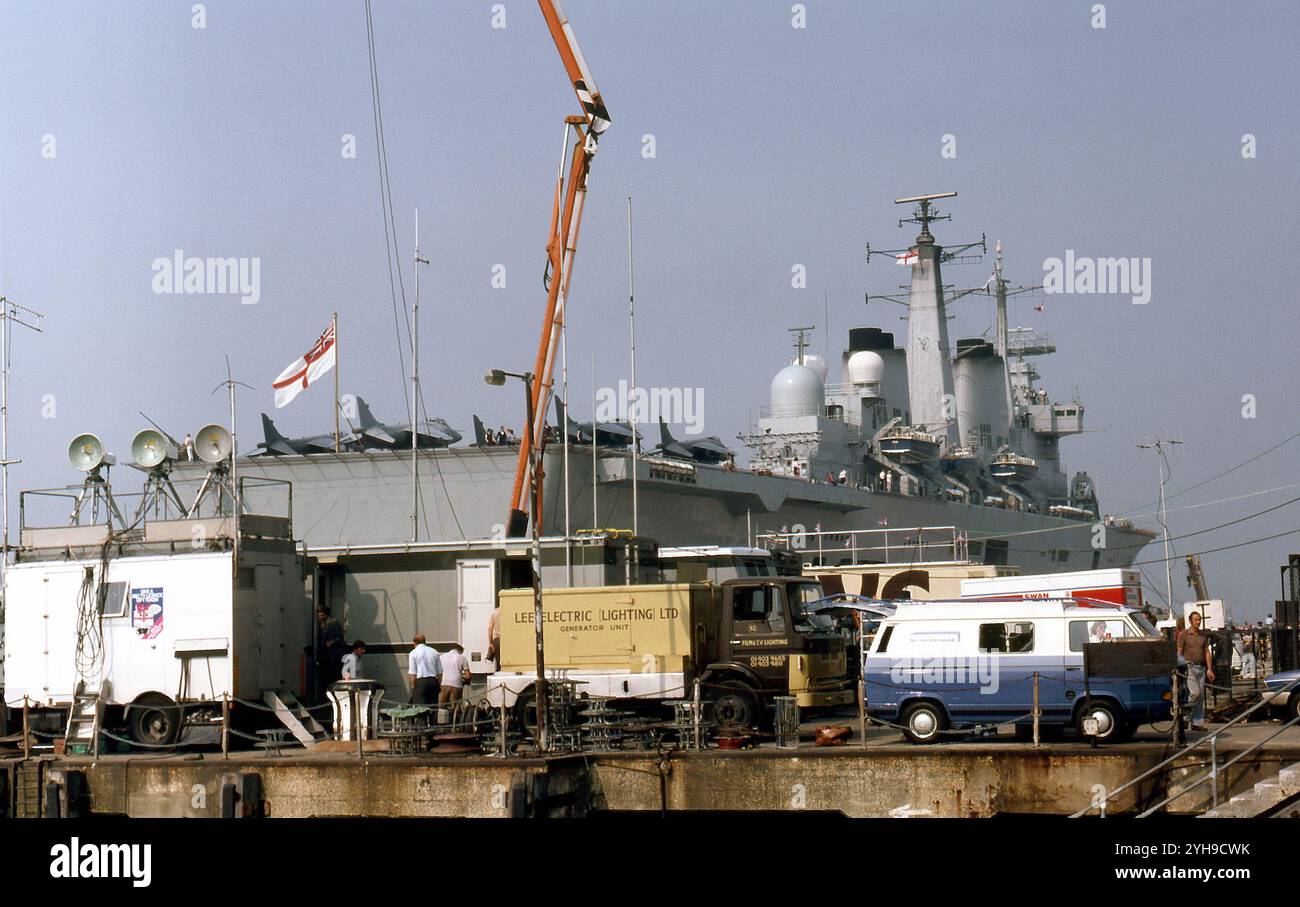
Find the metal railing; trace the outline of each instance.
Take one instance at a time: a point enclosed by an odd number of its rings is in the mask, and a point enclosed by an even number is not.
[[[757,533],[755,543],[767,549],[786,548],[810,554],[815,551],[821,559],[837,555],[847,555],[853,563],[903,564],[926,562],[969,561],[969,552],[966,532],[954,526],[860,529],[833,531],[794,531]]]
[[[1221,765],[1218,761],[1217,744],[1218,736],[1246,719],[1257,710],[1271,706],[1271,694],[1286,692],[1294,694],[1300,687],[1299,679],[1279,689],[1268,691],[1270,698],[1265,698],[1217,730],[1185,747],[1121,786],[1109,792],[1099,802],[1095,800],[1086,807],[1069,817],[1080,818],[1096,808],[1102,818],[1106,817],[1106,804],[1117,795],[1151,777],[1165,767],[1197,749],[1208,744],[1211,760],[1210,770],[1195,781],[1138,814],[1137,818],[1145,818],[1207,782],[1212,780],[1212,806],[1217,807],[1219,800],[1218,777],[1225,770],[1261,748],[1289,728],[1300,724],[1300,716],[1285,722],[1273,733],[1243,750]]]

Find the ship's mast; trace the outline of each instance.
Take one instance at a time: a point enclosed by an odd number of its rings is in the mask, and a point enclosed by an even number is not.
[[[41,321],[44,315],[9,301],[6,297],[0,296],[0,496],[3,509],[3,547],[0,551],[0,579],[7,568],[9,545],[8,466],[22,461],[10,460],[8,452],[8,391],[10,368],[10,342],[9,321],[38,332],[43,332]]]

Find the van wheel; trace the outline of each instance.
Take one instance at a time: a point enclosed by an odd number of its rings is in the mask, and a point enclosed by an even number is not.
[[[130,736],[138,743],[153,746],[166,746],[174,744],[179,737],[182,716],[180,708],[168,697],[157,693],[143,695],[132,704],[130,723]]]
[[[755,726],[758,712],[755,697],[747,688],[716,689],[711,697],[713,720],[718,726],[735,725],[750,728]]]
[[[1076,727],[1081,735],[1086,735],[1085,721],[1090,718],[1096,719],[1098,727],[1096,738],[1099,742],[1109,742],[1123,739],[1126,721],[1116,706],[1104,700],[1095,700],[1090,704],[1085,703],[1080,709],[1076,721]]]
[[[903,715],[904,735],[913,744],[926,744],[935,742],[947,725],[946,718],[941,708],[930,702],[918,702],[907,707]]]

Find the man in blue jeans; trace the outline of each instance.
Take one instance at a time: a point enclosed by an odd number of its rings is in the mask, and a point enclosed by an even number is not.
[[[1204,726],[1206,681],[1213,682],[1215,677],[1210,637],[1200,632],[1202,615],[1194,610],[1189,618],[1189,626],[1178,639],[1177,652],[1185,661],[1187,666],[1188,696],[1192,712],[1191,731],[1202,732],[1206,730]]]

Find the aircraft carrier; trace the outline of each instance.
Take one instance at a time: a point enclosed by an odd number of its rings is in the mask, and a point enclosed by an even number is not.
[[[1007,326],[1007,296],[1014,291],[1003,276],[1000,247],[993,276],[981,291],[995,309],[994,337],[950,340],[942,266],[971,245],[946,250],[931,234],[935,200],[950,194],[898,200],[913,205],[920,230],[912,247],[885,253],[911,269],[910,291],[899,302],[907,308],[907,333],[902,343],[877,326],[850,330],[835,374],[799,340],[793,361],[778,368],[756,425],[740,436],[749,456],[738,460],[716,439],[665,439],[651,451],[645,425],[637,426],[643,452],[634,458],[627,423],[566,423],[567,457],[558,428],[545,448],[543,536],[560,536],[592,530],[632,529],[665,545],[787,545],[818,563],[951,559],[1013,565],[1032,573],[1128,566],[1155,534],[1103,513],[1094,481],[1085,471],[1067,475],[1058,450],[1061,438],[1083,431],[1084,405],[1078,400],[1056,400],[1041,387],[1035,363],[1056,350],[1052,337]],[[424,427],[418,445],[418,519],[414,520],[410,433],[394,436],[400,426],[380,426],[368,411],[341,453],[328,451],[328,438],[294,439],[268,435],[258,456],[240,458],[239,474],[292,481],[294,525],[308,549],[498,538],[505,534],[518,450],[477,430],[476,442],[457,446],[458,434],[441,421]]]

